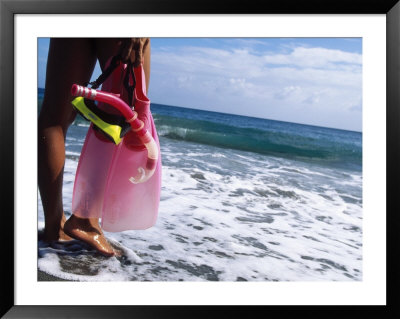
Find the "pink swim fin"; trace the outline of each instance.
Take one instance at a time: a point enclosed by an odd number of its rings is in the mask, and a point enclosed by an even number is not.
[[[154,173],[147,181],[140,183],[133,183],[132,178],[141,167],[145,166],[148,159],[148,151],[139,140],[135,132],[131,131],[126,134],[117,146],[93,128],[93,123],[89,128],[81,154],[76,174],[72,202],[72,211],[75,216],[86,218],[101,218],[101,224],[104,231],[115,232],[127,230],[146,229],[154,225],[157,218],[160,198],[161,182],[161,160],[159,142],[153,118],[150,109],[150,102],[146,95],[146,86],[143,68],[139,65],[134,71],[136,82],[134,93],[134,107],[139,119],[144,122],[144,126],[154,139],[158,149],[158,157]],[[128,94],[120,81],[128,70],[126,65],[120,64],[103,84],[102,90],[116,94],[120,94],[121,99],[128,103]],[[99,101],[98,107],[104,110],[110,111],[110,106]]]

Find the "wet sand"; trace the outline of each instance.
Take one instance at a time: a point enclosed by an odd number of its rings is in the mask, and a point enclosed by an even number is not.
[[[42,271],[38,270],[38,281],[70,281],[72,280],[67,280],[54,276]]]

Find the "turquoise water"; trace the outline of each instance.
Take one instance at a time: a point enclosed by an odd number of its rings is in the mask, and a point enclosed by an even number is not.
[[[346,131],[278,121],[234,115],[153,104],[152,108],[160,134],[171,139],[182,140],[236,150],[240,150],[281,157],[309,161],[321,164],[361,170],[362,164],[362,133]]]

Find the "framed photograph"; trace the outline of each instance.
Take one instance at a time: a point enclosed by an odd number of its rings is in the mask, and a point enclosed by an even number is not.
[[[194,311],[200,314],[222,316],[228,311],[247,313],[260,305],[265,313],[307,315],[328,310],[342,316],[373,310],[383,318],[399,310],[394,300],[394,245],[399,239],[395,230],[396,192],[399,122],[399,83],[400,3],[393,1],[350,1],[344,5],[333,2],[291,1],[228,7],[222,4],[140,1],[107,1],[96,7],[91,1],[13,2],[1,1],[1,91],[2,167],[4,210],[4,225],[3,301],[1,314],[7,317],[132,317],[189,316]],[[126,91],[132,82],[149,97],[156,131],[153,135],[160,148],[163,165],[156,168],[161,181],[157,210],[151,225],[137,226],[124,221],[120,232],[115,225],[115,214],[125,199],[110,191],[124,165],[115,162],[124,156],[111,153],[106,175],[96,174],[107,161],[107,140],[101,158],[92,168],[80,162],[89,157],[90,140],[102,133],[85,120],[85,108],[70,126],[64,140],[66,157],[63,167],[63,209],[67,219],[79,215],[79,197],[74,189],[80,165],[93,172],[94,188],[104,183],[101,221],[105,236],[92,239],[96,244],[103,238],[115,255],[109,258],[94,244],[69,231],[67,241],[43,241],[45,221],[42,198],[38,188],[38,168],[42,160],[38,153],[38,119],[49,78],[49,56],[67,71],[73,68],[60,52],[57,58],[55,39],[69,39],[71,45],[63,51],[74,52],[73,43],[90,44],[94,54],[90,83],[96,80],[109,65],[101,57],[101,39],[150,37],[151,67],[131,74],[124,83]],[[140,78],[151,74],[148,91]],[[151,205],[148,189],[141,199]],[[107,215],[105,206],[113,205],[112,214]],[[94,199],[83,195],[84,206]],[[140,107],[135,107],[141,119]]]

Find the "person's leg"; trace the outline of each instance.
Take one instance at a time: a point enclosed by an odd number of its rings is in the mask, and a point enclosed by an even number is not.
[[[73,215],[65,222],[62,201],[62,181],[65,156],[65,136],[68,127],[75,117],[75,113],[71,106],[70,88],[73,83],[85,83],[90,79],[97,56],[102,68],[110,57],[118,53],[119,48],[117,39],[63,39],[51,41],[46,78],[46,91],[42,109],[39,119],[39,186],[45,214],[45,240],[49,241],[61,239],[68,239],[68,235],[73,238],[84,241],[105,255],[113,256],[114,252],[101,231],[97,218],[84,219]],[[150,44],[144,53],[144,67],[148,86],[150,74]]]
[[[63,231],[65,219],[63,210],[62,193],[63,176],[65,157],[65,140],[67,129],[74,119],[76,114],[71,105],[70,89],[73,83],[82,83],[89,81],[95,65],[96,59],[93,41],[88,39],[51,39],[46,72],[46,88],[43,103],[38,122],[38,181],[45,218],[45,227],[43,240],[52,241],[70,239]]]
[[[76,239],[78,239],[87,243],[105,255],[111,256],[115,254],[112,248],[107,241],[102,232],[97,218],[93,218],[85,219],[72,215],[65,224],[64,228],[67,234]],[[98,59],[102,70],[104,70],[106,63],[110,58],[118,53],[120,48],[118,39],[110,38],[100,38],[94,39],[96,55]],[[144,67],[148,88],[150,73],[150,43],[144,53]]]

